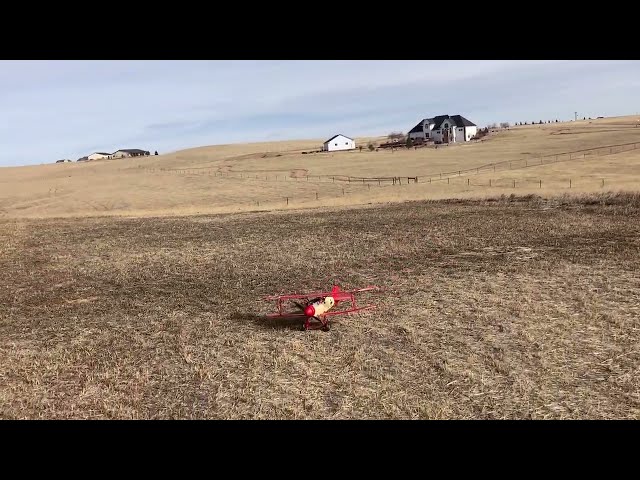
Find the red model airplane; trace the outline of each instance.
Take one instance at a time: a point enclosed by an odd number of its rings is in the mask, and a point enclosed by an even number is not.
[[[301,317],[306,318],[303,328],[306,330],[322,329],[324,331],[328,331],[330,327],[329,322],[326,317],[333,315],[346,314],[354,312],[376,308],[375,304],[362,307],[358,307],[356,303],[355,294],[362,292],[376,290],[380,290],[379,287],[372,286],[346,291],[342,291],[338,285],[334,285],[330,292],[318,292],[303,294],[274,295],[265,297],[265,300],[277,300],[277,313],[267,314],[267,318],[289,317]],[[291,301],[297,308],[297,312],[284,312],[283,307],[287,301]],[[350,308],[341,310],[333,310],[340,302],[350,302]],[[300,302],[295,300],[303,300]]]

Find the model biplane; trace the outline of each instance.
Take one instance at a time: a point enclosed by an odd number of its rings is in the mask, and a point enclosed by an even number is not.
[[[266,314],[267,318],[275,318],[282,317],[289,318],[298,317],[307,319],[302,327],[306,330],[312,330],[321,329],[326,332],[331,328],[327,317],[336,315],[347,314],[359,311],[374,309],[376,305],[357,306],[356,294],[367,291],[380,290],[380,287],[372,286],[344,291],[335,284],[330,292],[317,292],[302,294],[270,295],[264,298],[269,301],[276,301],[276,313]],[[295,306],[295,310],[286,313],[285,309],[290,302]],[[350,308],[338,309],[338,305],[348,303]]]

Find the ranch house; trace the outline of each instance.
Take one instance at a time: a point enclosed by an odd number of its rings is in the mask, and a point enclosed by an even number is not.
[[[108,158],[112,155],[110,153],[100,152],[96,152],[89,155],[88,156],[88,160],[95,160],[103,158]]]
[[[323,143],[323,151],[331,151],[352,150],[356,148],[354,140],[341,134],[339,134],[332,137]]]
[[[409,131],[409,136],[412,140],[419,139],[436,143],[453,143],[469,141],[477,134],[477,126],[471,121],[460,115],[441,115],[433,118],[425,118]]]
[[[137,149],[120,149],[112,154],[113,158],[133,157],[140,156],[149,156],[151,152],[145,150]]]

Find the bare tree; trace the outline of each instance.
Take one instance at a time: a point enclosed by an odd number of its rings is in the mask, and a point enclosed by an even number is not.
[[[392,132],[388,135],[388,139],[391,140],[405,141],[405,137],[404,133],[400,132]]]
[[[510,123],[508,122],[502,122],[501,124],[500,122],[500,127],[504,129],[504,128],[508,128],[510,127]]]

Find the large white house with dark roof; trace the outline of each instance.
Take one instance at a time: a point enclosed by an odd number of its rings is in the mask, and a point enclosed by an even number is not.
[[[409,136],[412,140],[421,139],[426,141],[430,140],[436,143],[453,143],[469,141],[477,132],[477,126],[472,122],[460,115],[441,115],[433,118],[425,118],[409,131]]]

